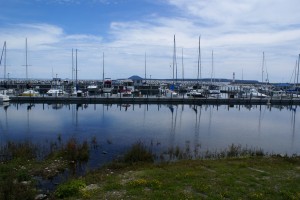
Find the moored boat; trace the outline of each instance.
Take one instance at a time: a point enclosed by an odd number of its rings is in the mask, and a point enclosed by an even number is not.
[[[66,93],[66,92],[61,89],[51,89],[49,90],[48,90],[46,94],[49,96],[62,96],[68,93]]]
[[[205,97],[201,90],[192,90],[186,94],[188,95],[186,96],[193,98],[201,98]]]
[[[32,89],[27,89],[29,90],[25,90],[24,92],[19,95],[22,96],[31,96],[29,97],[39,96],[39,92],[36,91]]]
[[[8,95],[4,94],[0,94],[0,103],[6,102],[10,101],[10,99]]]

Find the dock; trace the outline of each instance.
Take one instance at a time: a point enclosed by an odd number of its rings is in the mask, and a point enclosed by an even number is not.
[[[156,97],[152,96],[146,97],[126,97],[106,96],[108,97],[98,96],[77,97],[71,96],[57,96],[59,97],[43,96],[30,97],[22,96],[10,96],[10,102],[15,103],[47,103],[52,104],[52,103],[75,104],[181,104],[200,105],[204,104],[219,105],[300,105],[300,98],[283,99],[261,98],[189,98],[184,96],[180,97],[167,98],[165,97]]]

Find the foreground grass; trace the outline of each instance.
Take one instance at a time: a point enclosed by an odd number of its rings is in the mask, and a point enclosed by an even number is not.
[[[81,188],[79,193],[68,199],[300,199],[300,158],[272,157],[249,157],[247,158],[232,158],[213,160],[187,160],[170,163],[158,164],[135,164],[128,166],[120,166],[112,165],[105,168],[88,174],[79,180],[86,186]]]
[[[37,159],[38,148],[29,143],[14,144],[10,143],[0,151],[3,156],[0,166],[0,199],[68,199],[72,200],[83,199],[252,199],[300,199],[300,157],[295,155],[293,157],[264,154],[262,150],[245,149],[233,144],[221,152],[205,152],[202,157],[196,157],[187,147],[183,151],[178,148],[168,150],[166,157],[171,159],[162,159],[158,165],[154,163],[156,156],[152,154],[151,149],[139,141],[135,143],[117,160],[97,170],[87,173],[84,177],[76,178],[71,177],[67,182],[61,183],[57,186],[56,190],[45,194],[37,189],[36,176],[45,179],[51,179],[68,168],[69,170],[77,163],[88,161],[89,155],[89,147],[87,142],[80,143],[72,139],[65,144],[53,150],[42,160]]]

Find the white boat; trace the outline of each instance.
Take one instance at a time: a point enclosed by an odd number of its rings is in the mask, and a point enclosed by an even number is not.
[[[203,91],[199,90],[191,90],[191,91],[187,93],[188,98],[189,97],[196,98],[201,98],[206,96],[203,95]]]
[[[242,97],[258,98],[267,98],[268,96],[264,94],[257,91],[256,89],[252,88],[250,90],[242,94]]]
[[[8,95],[4,94],[0,94],[0,103],[6,102],[10,101],[10,99]]]
[[[111,93],[112,89],[113,89],[112,84],[112,80],[109,78],[105,78],[104,83],[103,81],[103,85],[102,92],[105,93]]]
[[[253,97],[260,98],[264,98],[268,97],[268,96],[264,94],[259,92],[255,89],[251,89],[250,91],[250,95]]]
[[[72,96],[81,97],[85,96],[84,95],[83,91],[81,90],[76,90],[76,89],[75,87],[73,94],[72,92]]]
[[[166,97],[169,98],[173,98],[176,97],[174,98],[178,97],[178,93],[177,93],[174,91],[169,89],[165,89],[164,92]]]
[[[49,90],[48,90],[46,94],[49,96],[62,96],[68,93],[66,93],[66,92],[61,89],[51,89]]]
[[[280,99],[287,98],[288,98],[288,96],[286,92],[282,90],[278,90],[280,91],[272,91],[271,94],[272,98]]]
[[[98,86],[94,84],[87,86],[87,90],[90,92],[94,92],[98,91]]]
[[[119,92],[118,93],[118,97],[132,97],[133,95],[131,91],[129,90],[124,90]]]
[[[20,96],[29,96],[31,97],[35,96],[39,96],[39,92],[36,91],[31,89],[29,89],[20,94]]]
[[[122,85],[124,86],[124,90],[134,92],[135,88],[134,86],[134,82],[130,79],[127,79],[122,81]]]
[[[51,82],[51,89],[46,92],[47,95],[50,96],[62,96],[68,93],[66,92],[65,92],[63,88],[64,88],[62,84],[60,83],[62,82],[61,79],[56,77],[57,78],[53,78]]]

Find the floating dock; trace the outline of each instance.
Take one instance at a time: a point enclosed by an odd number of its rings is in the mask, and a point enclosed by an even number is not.
[[[82,97],[66,96],[51,97],[51,96],[25,97],[26,96],[12,96],[10,98],[12,103],[50,103],[79,104],[183,104],[200,105],[204,104],[219,105],[268,105],[300,105],[300,98],[286,99],[258,98],[189,98],[184,96],[182,97],[175,97],[171,98],[161,97],[121,97],[109,96],[105,97],[95,96]]]

